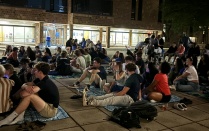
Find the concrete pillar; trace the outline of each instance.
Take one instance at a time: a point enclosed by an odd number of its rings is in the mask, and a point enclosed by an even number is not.
[[[43,36],[44,22],[38,22],[40,23],[36,23],[35,26],[35,37],[36,45],[40,45],[38,44],[45,42]]]
[[[109,48],[110,48],[110,27],[106,27],[106,47]]]
[[[69,24],[69,37],[72,38],[73,38],[73,24]]]
[[[99,31],[99,39],[102,44],[102,40],[103,34],[102,35],[103,32],[103,28],[100,28]]]
[[[132,30],[129,30],[129,46],[132,46]]]
[[[64,35],[63,33],[64,42],[65,42],[70,38],[67,38],[67,25],[65,25],[63,26],[64,30]]]

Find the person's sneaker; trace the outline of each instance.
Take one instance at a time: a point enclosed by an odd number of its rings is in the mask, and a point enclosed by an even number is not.
[[[152,100],[149,101],[152,103],[156,103],[158,101]]]
[[[80,86],[80,82],[77,82],[72,85],[70,85],[67,87],[74,88],[79,88]]]
[[[86,86],[83,90],[83,106],[88,106],[87,96],[87,92],[88,90]]]
[[[176,90],[176,89],[175,85],[171,85],[170,87],[169,85],[170,90]]]

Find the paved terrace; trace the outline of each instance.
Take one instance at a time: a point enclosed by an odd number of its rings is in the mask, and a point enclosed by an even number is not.
[[[54,121],[49,121],[43,130],[43,131],[129,131],[124,128],[117,124],[107,120],[111,113],[102,107],[82,107],[82,99],[70,99],[71,96],[76,95],[77,91],[66,86],[73,83],[76,81],[76,78],[72,78],[68,79],[55,79],[53,80],[59,88],[60,98],[60,106],[71,116],[65,119]],[[209,131],[209,101],[204,100],[196,97],[173,91],[172,94],[182,97],[186,97],[192,100],[194,104],[190,104],[187,111],[180,111],[173,109],[171,103],[166,111],[162,111],[160,107],[157,107],[158,111],[158,115],[156,120],[151,121],[147,121],[142,118],[141,123],[142,129],[132,128],[128,130],[133,131],[139,130],[146,131],[173,131],[171,130],[178,131]],[[5,126],[0,128],[0,131],[14,131],[18,125],[11,126]],[[112,76],[108,76],[108,81],[112,81]],[[83,83],[87,82],[87,79]]]

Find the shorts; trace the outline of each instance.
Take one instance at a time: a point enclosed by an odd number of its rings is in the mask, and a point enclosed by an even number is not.
[[[45,104],[44,108],[38,113],[42,116],[48,118],[54,117],[57,113],[57,108],[54,107],[53,104],[51,104],[45,103]]]
[[[162,98],[160,102],[165,103],[169,102],[171,98],[171,95],[165,95],[163,92],[162,94]]]

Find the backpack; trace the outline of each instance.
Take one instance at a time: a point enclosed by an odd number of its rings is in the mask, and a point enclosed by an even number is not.
[[[133,111],[141,118],[143,118],[149,120],[154,120],[154,119],[157,115],[157,111],[156,107],[155,107],[152,105],[148,104],[148,102],[146,101],[139,101],[132,103],[128,108],[128,110],[132,110]]]
[[[139,117],[136,113],[124,107],[120,107],[122,108],[114,109],[110,118],[108,119],[110,120],[117,123],[118,124],[126,128],[130,128],[134,127],[141,128],[140,124]]]

